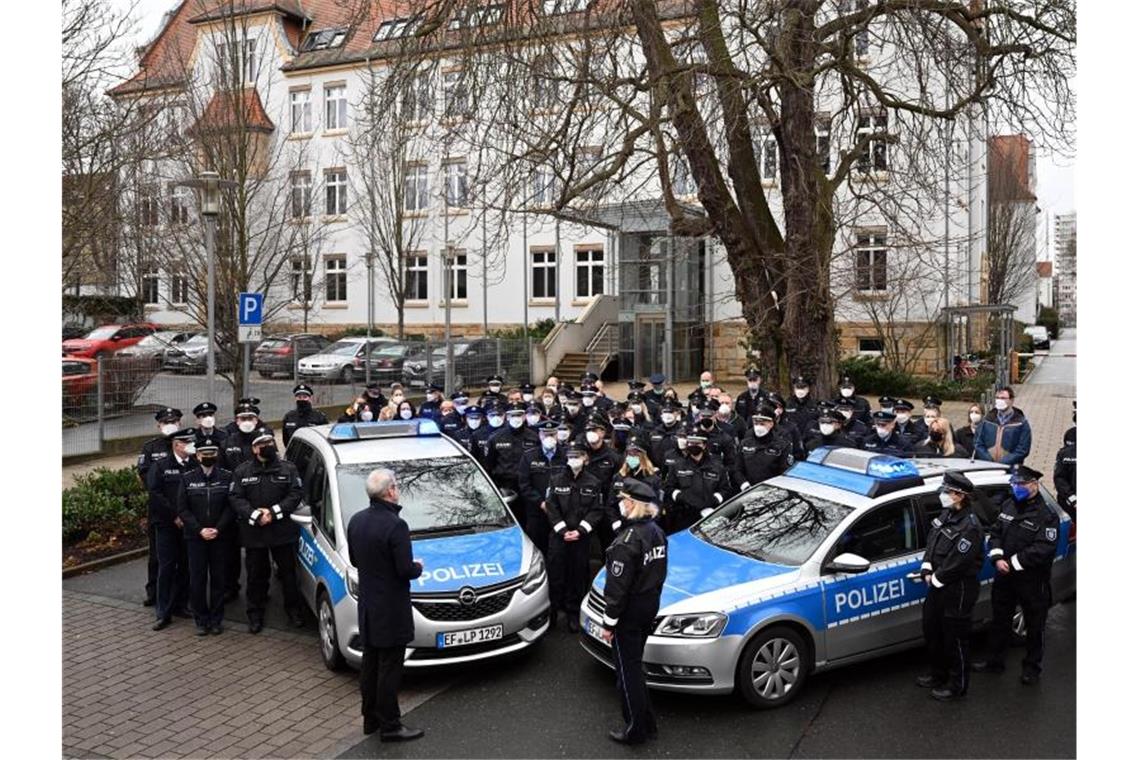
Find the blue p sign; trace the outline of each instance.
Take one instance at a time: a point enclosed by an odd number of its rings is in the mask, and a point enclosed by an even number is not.
[[[243,292],[239,294],[238,303],[238,311],[239,325],[260,325],[262,320],[263,294],[259,293]]]

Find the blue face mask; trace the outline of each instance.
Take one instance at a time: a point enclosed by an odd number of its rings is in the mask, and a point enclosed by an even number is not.
[[[1012,493],[1016,501],[1025,501],[1030,495],[1030,489],[1024,485],[1018,484],[1012,484]]]
[[[640,458],[637,456],[626,456],[626,464],[629,469],[637,469],[640,465]]]

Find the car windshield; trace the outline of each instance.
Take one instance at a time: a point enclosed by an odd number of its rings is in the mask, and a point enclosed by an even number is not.
[[[118,326],[111,325],[97,328],[87,334],[86,339],[93,340],[100,340],[109,338],[117,332],[119,328]]]
[[[256,350],[272,349],[287,345],[288,341],[284,339],[269,339],[263,341],[258,345]]]
[[[207,344],[207,336],[204,334],[198,334],[191,337],[182,344],[187,347],[204,346]]]
[[[470,344],[466,343],[453,343],[453,355],[459,355],[466,351]],[[435,358],[442,358],[446,357],[447,349],[445,346],[435,348],[432,352],[432,356]]]
[[[145,337],[135,345],[139,348],[157,348],[164,347],[174,342],[177,333],[171,332],[161,332],[152,334]]]
[[[326,349],[321,353],[346,356],[355,356],[364,344],[354,341],[343,341],[337,343]]]
[[[395,345],[390,345],[382,348],[374,347],[372,353],[373,357],[397,357],[402,356],[405,352],[409,350],[409,346]]]
[[[500,529],[513,524],[505,505],[494,486],[474,463],[466,457],[452,457],[395,461],[380,463],[339,465],[337,471],[342,517],[346,524],[354,514],[369,505],[364,485],[370,472],[379,467],[386,467],[395,473],[400,493],[401,517],[406,521],[413,535]]]
[[[695,526],[694,533],[708,543],[762,561],[795,566],[802,565],[853,509],[819,497],[770,486],[762,485],[742,495]]]

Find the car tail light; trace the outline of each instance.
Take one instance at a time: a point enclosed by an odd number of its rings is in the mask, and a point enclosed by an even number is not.
[[[286,355],[290,354],[292,350],[291,347],[286,346],[281,348],[273,349],[272,352],[277,355]]]

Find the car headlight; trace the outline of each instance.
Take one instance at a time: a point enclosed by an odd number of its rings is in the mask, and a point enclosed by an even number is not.
[[[546,578],[546,572],[545,563],[541,553],[535,549],[532,554],[532,558],[528,572],[521,590],[526,594],[530,594],[539,589]]]
[[[664,616],[659,622],[654,632],[657,636],[715,638],[723,631],[728,619],[726,615],[716,612],[673,615]]]
[[[349,566],[344,571],[344,578],[347,592],[354,600],[358,600],[359,596],[358,591],[358,574],[356,568]]]

